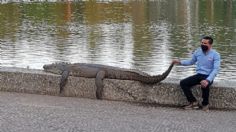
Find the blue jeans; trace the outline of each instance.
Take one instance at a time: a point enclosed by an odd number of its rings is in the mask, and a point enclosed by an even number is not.
[[[199,74],[195,74],[195,75],[188,77],[180,81],[180,85],[188,101],[189,102],[191,103],[197,101],[193,94],[191,90],[192,86],[200,84],[201,81],[206,79],[209,76],[207,75]],[[202,92],[202,99],[203,97],[202,105],[204,106],[209,104],[209,95],[210,89],[209,87],[211,86],[212,82],[211,83],[210,82],[206,88],[201,88]]]

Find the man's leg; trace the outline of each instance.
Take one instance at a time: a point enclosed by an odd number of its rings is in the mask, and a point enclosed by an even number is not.
[[[210,87],[212,83],[211,83],[205,88],[201,88],[202,92],[202,99],[203,97],[202,105],[205,106],[209,104],[209,97]]]
[[[188,102],[192,103],[197,101],[193,94],[192,95],[191,87],[195,85],[200,84],[201,78],[198,74],[191,76],[180,81],[180,85],[184,93],[184,94],[186,97],[188,101]]]

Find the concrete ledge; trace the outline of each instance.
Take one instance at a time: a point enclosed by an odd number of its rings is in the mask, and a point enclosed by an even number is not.
[[[179,80],[175,79],[171,79],[167,78],[166,80],[160,83],[153,85],[142,84],[142,83],[135,81],[124,80],[108,79],[104,79],[104,88],[103,99],[110,100],[128,101],[132,102],[156,104],[178,106],[183,105],[187,103],[185,98],[179,86]],[[59,95],[59,87],[60,75],[50,74],[40,70],[34,70],[18,68],[0,68],[0,91],[16,92],[29,93],[36,94]],[[230,81],[226,82],[215,82],[211,88],[210,99],[210,108],[229,109],[236,109],[236,90],[234,81]],[[95,93],[96,89],[95,82],[94,78],[87,78],[69,77],[68,82],[65,88],[63,95],[66,96],[78,97],[91,98],[95,98]],[[196,97],[201,97],[201,90],[196,86],[193,91]],[[198,98],[200,100],[202,98]]]

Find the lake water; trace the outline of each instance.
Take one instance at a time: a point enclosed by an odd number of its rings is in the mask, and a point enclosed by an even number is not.
[[[200,44],[199,38],[203,35],[211,35],[214,39],[213,47],[221,54],[222,62],[221,71],[215,80],[236,80],[236,0],[164,0],[136,1],[122,0],[76,1],[67,1],[47,0],[47,2],[40,0],[36,1],[28,0],[0,0],[0,67],[19,67],[37,69],[41,69],[44,64],[62,61],[74,63],[79,62],[103,64],[126,68],[137,69],[148,73],[152,75],[156,74],[160,74],[165,71],[167,67],[173,59],[185,59],[190,58],[192,53]],[[168,77],[175,78],[182,78],[194,74],[194,66],[186,67],[176,66]]]

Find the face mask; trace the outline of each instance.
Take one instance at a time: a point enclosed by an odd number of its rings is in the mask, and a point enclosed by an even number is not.
[[[201,45],[201,48],[203,52],[206,52],[208,50],[208,46],[204,45]]]

